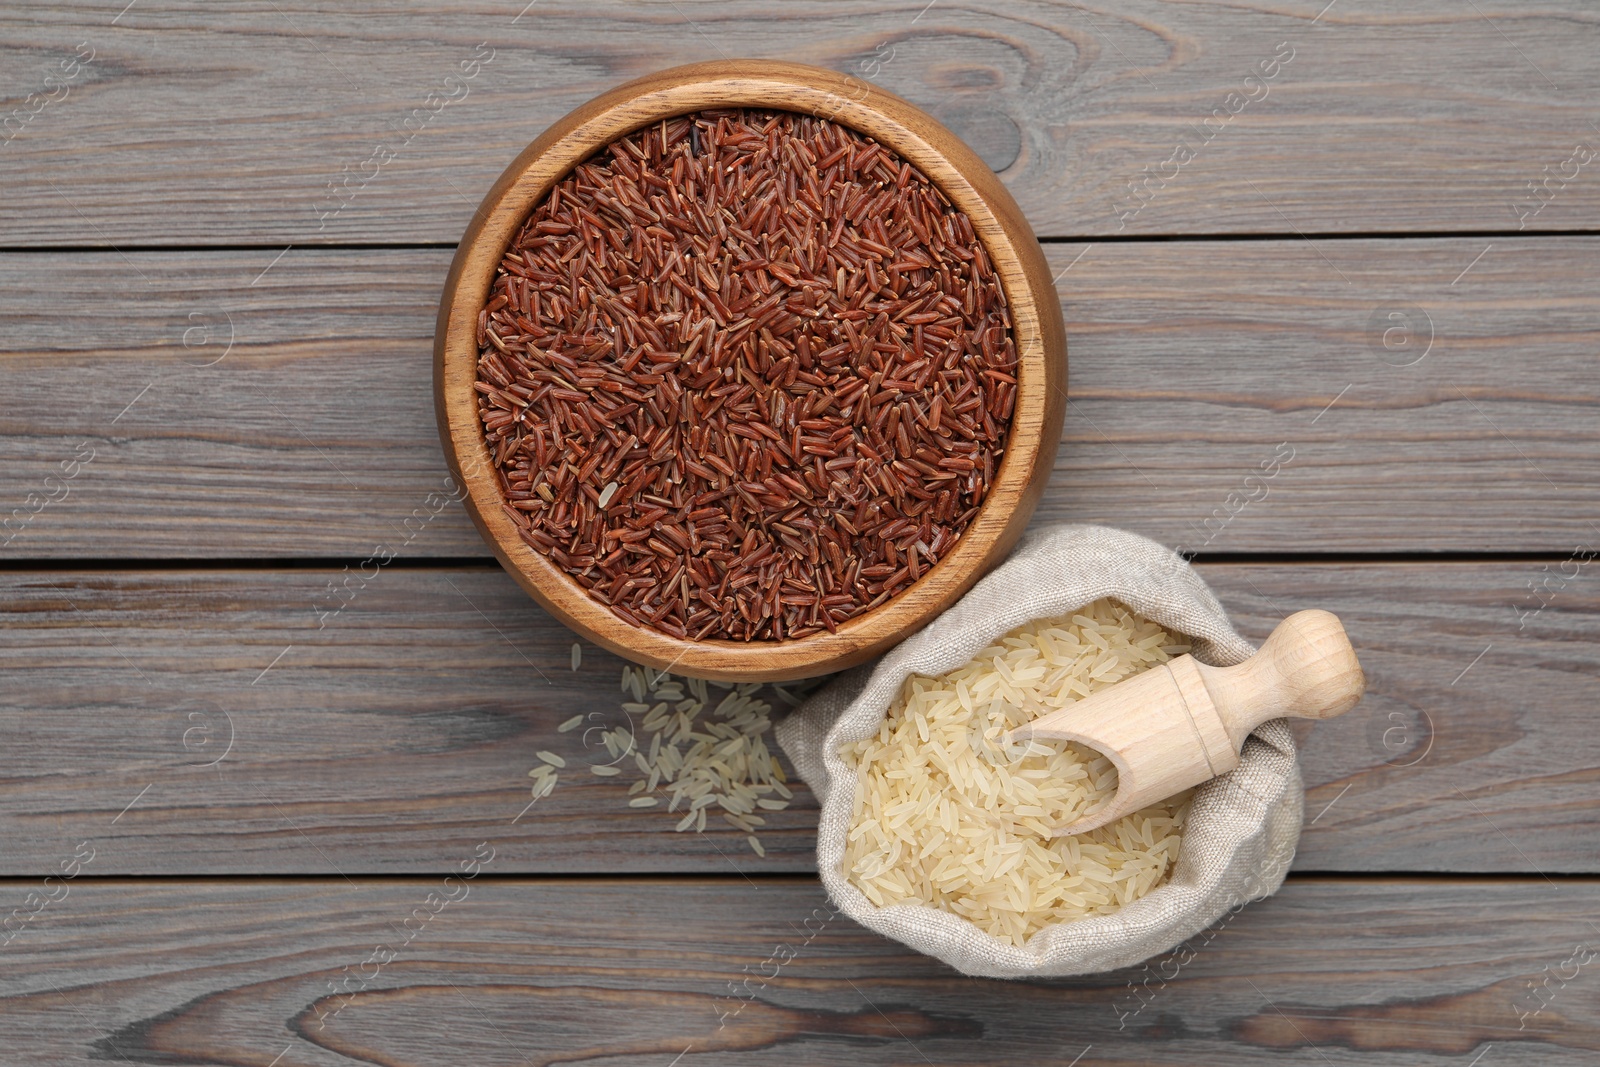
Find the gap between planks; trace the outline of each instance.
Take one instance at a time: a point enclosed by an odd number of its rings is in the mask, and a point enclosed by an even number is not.
[[[85,557],[0,559],[0,573],[24,573],[80,571],[129,573],[187,571],[202,572],[336,569],[364,562],[367,556],[349,556],[206,558]],[[1445,550],[1436,552],[1417,551],[1407,552],[1379,551],[1368,553],[1345,551],[1321,552],[1276,552],[1196,553],[1186,557],[1191,564],[1235,566],[1283,565],[1476,564],[1532,564],[1561,562],[1571,557],[1570,551],[1496,551],[1482,552]],[[499,563],[492,555],[475,556],[397,558],[384,565],[391,571],[428,571],[458,569],[498,569]]]
[[[1225,242],[1241,243],[1302,240],[1341,241],[1379,240],[1392,241],[1450,239],[1479,240],[1580,237],[1600,236],[1600,228],[1573,228],[1555,229],[1513,229],[1380,231],[1352,230],[1324,231],[1264,231],[1244,233],[1104,234],[1035,235],[1041,245]],[[284,251],[284,242],[241,242],[212,244],[48,244],[18,245],[0,244],[0,254],[207,254],[221,252]],[[293,244],[296,249],[322,251],[401,251],[456,250],[458,242],[436,241],[406,242],[326,242],[304,241]]]
[[[472,879],[477,883],[615,886],[648,884],[726,886],[752,883],[755,887],[821,885],[817,875],[779,871],[749,871],[728,875],[681,872],[627,873],[602,876],[580,873],[527,874],[484,870]],[[1409,884],[1507,886],[1546,883],[1600,886],[1600,873],[1577,873],[1475,874],[1431,871],[1326,871],[1291,869],[1283,884],[1310,883],[1346,883],[1372,886]],[[104,876],[81,874],[72,881],[81,885],[120,886],[279,884],[342,884],[346,876],[336,874],[251,873],[201,874],[124,874]],[[347,871],[348,876],[373,885],[408,885],[428,882],[456,873],[449,868],[409,873]],[[36,885],[40,879],[38,875],[0,875],[0,887]]]

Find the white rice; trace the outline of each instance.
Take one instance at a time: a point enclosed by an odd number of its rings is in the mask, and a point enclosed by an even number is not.
[[[962,916],[992,935],[1019,946],[1045,926],[1115,911],[1163,882],[1177,856],[1188,792],[1085,834],[1052,838],[1049,832],[1108,800],[1116,788],[1116,769],[1104,755],[1064,742],[1033,742],[1027,753],[1007,753],[1000,743],[1004,732],[1189,650],[1187,645],[1113,600],[1102,599],[1067,617],[1043,620],[1018,628],[948,676],[908,678],[876,736],[841,748],[840,756],[857,770],[857,790],[844,863],[846,876],[876,905],[923,904]]]
[[[627,787],[628,807],[640,809],[662,807],[676,817],[675,830],[705,832],[709,811],[718,809],[726,823],[744,834],[751,850],[762,857],[766,852],[754,831],[766,823],[755,811],[775,812],[787,808],[793,796],[778,760],[769,747],[772,706],[758,697],[758,683],[735,684],[676,677],[667,672],[627,665],[622,670],[620,690],[626,697],[621,706],[634,730],[620,726],[601,730],[598,737],[614,763],[589,767],[593,775],[610,778],[635,770],[639,776]],[[553,788],[555,768],[566,764],[554,752],[535,753],[546,765],[531,771],[536,795]],[[777,694],[785,703],[796,703],[814,683],[794,683]],[[580,726],[585,716],[574,716],[557,728],[564,733]]]

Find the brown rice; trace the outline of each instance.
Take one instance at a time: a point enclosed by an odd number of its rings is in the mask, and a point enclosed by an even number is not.
[[[684,639],[784,640],[832,630],[913,584],[952,549],[979,509],[1001,461],[1016,393],[1016,356],[1006,296],[973,224],[926,176],[876,142],[830,121],[781,111],[718,110],[662,121],[611,144],[551,190],[510,244],[478,322],[480,414],[504,496],[504,509],[528,545],[553,561],[620,618]]]

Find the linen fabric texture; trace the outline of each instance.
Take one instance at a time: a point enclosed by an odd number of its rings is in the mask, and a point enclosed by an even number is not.
[[[874,736],[908,676],[940,675],[960,667],[1011,630],[1039,619],[1064,615],[1107,596],[1191,642],[1191,654],[1203,663],[1230,667],[1251,655],[1255,647],[1234,630],[1216,597],[1183,557],[1148,539],[1122,530],[1090,525],[1062,525],[1031,532],[1008,559],[942,615],[877,661],[843,673],[776,726],[776,739],[821,803],[816,862],[824,887],[838,908],[856,922],[974,976],[1012,979],[1090,974],[1130,966],[1176,947],[1246,901],[1272,895],[1287,874],[1303,821],[1303,784],[1287,720],[1268,720],[1246,740],[1237,769],[1200,785],[1194,794],[1176,863],[1164,884],[1113,913],[1047,926],[1018,947],[992,936],[957,915],[926,905],[875,906],[845,877],[842,866],[855,796],[856,774],[839,756],[840,746]]]

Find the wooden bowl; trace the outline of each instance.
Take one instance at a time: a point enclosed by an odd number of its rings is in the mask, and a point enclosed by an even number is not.
[[[469,513],[505,568],[539,603],[576,632],[632,661],[693,676],[724,680],[788,680],[842,670],[880,653],[931,621],[1008,552],[1024,529],[1051,473],[1066,401],[1066,341],[1062,317],[1045,257],[1018,206],[992,171],[952,133],[909,102],[853,77],[794,63],[741,59],[684,66],[648,75],[605,93],[560,119],[519,155],[490,190],[466,231],[444,285],[435,340],[436,407],[446,459],[464,488]],[[619,138],[662,119],[708,109],[740,106],[785,110],[826,118],[873,138],[921,170],[970,220],[991,257],[1009,303],[1019,364],[1016,400],[1004,456],[986,498],[959,541],[925,575],[879,607],[840,624],[838,631],[779,641],[684,640],[626,623],[596,601],[553,562],[526,545],[505,513],[477,407],[476,323],[505,250],[533,209],[575,166]]]

